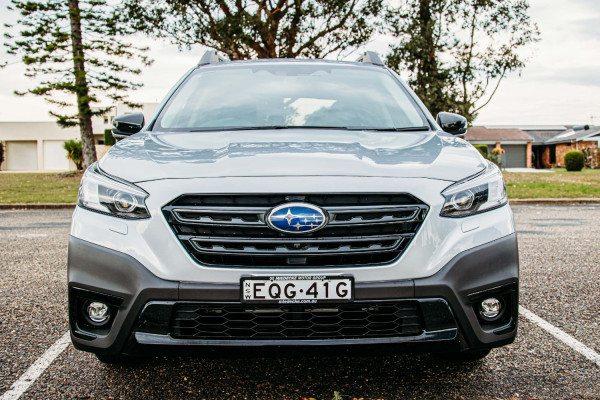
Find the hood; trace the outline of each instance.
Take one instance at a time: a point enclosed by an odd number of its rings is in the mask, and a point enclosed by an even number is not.
[[[485,166],[485,161],[473,147],[464,140],[432,132],[388,132],[300,129],[258,131],[236,131],[177,133],[162,133],[143,132],[121,141],[110,150],[100,162],[100,167],[109,174],[133,182],[175,178],[191,178],[285,176],[356,176],[426,178],[457,181],[481,171]]]

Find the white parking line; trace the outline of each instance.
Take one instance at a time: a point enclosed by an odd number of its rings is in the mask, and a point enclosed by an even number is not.
[[[56,341],[48,350],[31,365],[11,387],[11,388],[0,397],[0,400],[15,400],[20,398],[23,394],[48,367],[54,360],[58,356],[66,349],[71,342],[69,332],[66,332],[63,336]]]
[[[548,332],[553,336],[579,353],[600,367],[600,355],[596,352],[565,332],[554,326],[542,318],[523,307],[519,305],[519,313],[526,318]]]

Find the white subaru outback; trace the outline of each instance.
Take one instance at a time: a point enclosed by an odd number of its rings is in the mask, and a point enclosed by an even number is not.
[[[492,348],[512,343],[517,333],[518,269],[517,239],[500,170],[460,137],[467,131],[464,117],[441,112],[435,120],[415,94],[373,53],[367,52],[356,63],[315,60],[264,60],[227,62],[215,52],[207,52],[198,66],[182,77],[147,124],[140,113],[115,118],[113,135],[120,140],[101,161],[89,167],[82,180],[71,230],[68,257],[69,312],[72,342],[77,349],[94,352],[102,362],[118,363],[155,350],[293,346],[327,346],[334,349],[383,348],[387,351],[416,347],[429,352],[450,352],[459,360],[483,358]]]

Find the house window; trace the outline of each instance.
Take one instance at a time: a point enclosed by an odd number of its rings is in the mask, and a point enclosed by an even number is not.
[[[104,117],[104,124],[108,124],[109,120],[109,118],[108,117]]]
[[[554,144],[549,146],[550,160],[548,161],[552,164],[556,163],[556,144],[555,146]]]

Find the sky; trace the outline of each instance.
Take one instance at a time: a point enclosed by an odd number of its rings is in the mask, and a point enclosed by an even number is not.
[[[474,125],[565,125],[600,124],[600,0],[530,0],[530,15],[539,27],[541,40],[529,49],[530,59],[521,74],[513,74],[504,79],[492,101],[481,110]],[[198,62],[204,50],[200,47],[182,51],[166,41],[154,41],[139,36],[135,42],[151,47],[149,54],[155,61],[152,66],[144,68],[138,80],[145,84],[143,88],[131,93],[130,98],[137,102],[159,102],[178,79]],[[8,66],[0,70],[0,121],[46,121],[52,118],[47,114],[51,107],[41,98],[31,96],[19,97],[12,93],[16,90],[33,87],[36,82],[24,76],[25,68],[18,58],[6,54],[3,44],[0,48],[0,62],[9,62]],[[0,0],[0,36],[8,30],[2,24],[13,22],[14,14],[4,11],[8,0]],[[366,48],[385,54],[386,50],[385,38],[375,38]]]

